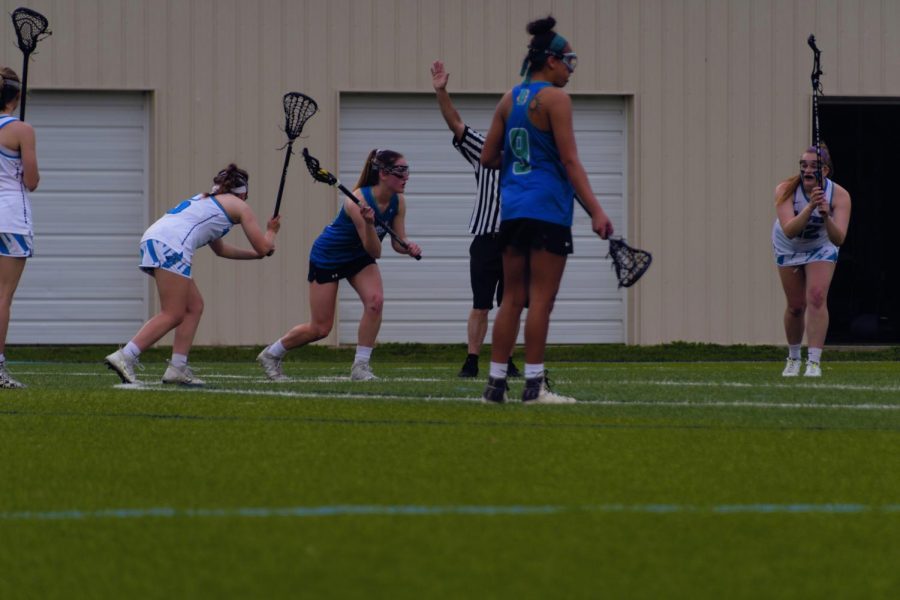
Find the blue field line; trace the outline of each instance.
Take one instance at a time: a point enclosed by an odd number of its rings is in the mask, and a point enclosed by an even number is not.
[[[773,514],[831,514],[900,513],[900,504],[874,505],[847,503],[799,504],[765,504],[737,504],[708,506],[676,504],[613,504],[591,505],[464,505],[452,506],[402,505],[337,505],[285,507],[185,508],[180,509],[168,507],[84,510],[26,511],[0,512],[0,521],[67,521],[117,519],[189,518],[293,518],[359,516],[507,516],[552,515],[583,512],[596,513],[691,514],[727,515],[746,514],[760,515]]]

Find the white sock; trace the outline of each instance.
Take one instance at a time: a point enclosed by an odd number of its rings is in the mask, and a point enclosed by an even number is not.
[[[789,358],[796,360],[801,360],[801,344],[796,345],[789,345]]]
[[[808,347],[808,361],[811,362],[820,363],[821,361],[822,348],[818,348]]]
[[[359,362],[368,363],[370,360],[373,351],[373,347],[368,347],[357,345],[356,352],[354,362]]]
[[[542,377],[544,373],[544,363],[536,364],[532,364],[526,363],[524,375],[526,379],[533,379],[538,377]]]
[[[141,352],[140,348],[130,340],[123,349],[123,353],[130,359],[136,359],[140,356]]]
[[[282,358],[286,354],[287,350],[283,345],[281,339],[279,339],[268,347],[266,350],[267,353],[277,358]]]
[[[5,355],[4,353],[0,353],[0,364],[5,363],[6,359]]]
[[[504,379],[507,377],[508,367],[508,362],[498,363],[492,361],[490,364],[489,377],[496,379]]]
[[[187,355],[183,354],[173,353],[170,361],[170,365],[174,367],[183,367],[187,365],[188,359]]]

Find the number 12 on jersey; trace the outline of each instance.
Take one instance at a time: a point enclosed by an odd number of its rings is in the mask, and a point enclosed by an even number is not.
[[[509,137],[510,147],[514,157],[515,161],[512,166],[513,175],[523,175],[531,173],[529,136],[528,131],[524,128],[512,128],[509,132]]]

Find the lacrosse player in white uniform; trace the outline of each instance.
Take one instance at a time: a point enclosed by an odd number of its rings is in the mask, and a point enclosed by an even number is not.
[[[280,216],[268,220],[266,233],[262,232],[253,211],[246,203],[248,192],[248,174],[232,163],[216,175],[211,192],[197,195],[176,205],[146,230],[140,242],[141,261],[139,268],[155,278],[160,299],[161,312],[148,321],[124,347],[106,357],[105,362],[109,368],[116,372],[124,383],[138,383],[134,370],[141,352],[155,343],[171,330],[175,330],[172,356],[161,382],[199,387],[203,382],[195,376],[186,361],[203,311],[203,299],[191,275],[191,262],[194,251],[207,244],[218,256],[239,260],[260,259],[274,252],[276,235],[280,228]],[[224,243],[222,239],[235,224],[240,224],[253,249],[242,249]]]
[[[777,185],[775,192],[776,217],[772,233],[774,257],[787,302],[784,318],[784,326],[789,349],[789,354],[782,375],[788,378],[799,375],[801,364],[801,348],[804,332],[807,336],[808,354],[804,377],[821,377],[820,361],[829,322],[827,297],[838,256],[838,248],[845,240],[849,223],[851,208],[850,196],[846,189],[827,178],[833,173],[832,159],[826,146],[820,143],[821,165],[814,145],[806,149],[799,160],[800,173]],[[823,189],[817,179],[817,171],[821,173]]]
[[[0,70],[0,389],[17,389],[26,387],[10,375],[6,367],[5,346],[13,297],[24,269],[27,258],[33,256],[33,235],[31,209],[28,192],[36,190],[39,180],[39,174],[36,156],[34,130],[30,125],[12,116],[19,104],[21,87],[17,74],[11,69],[5,67]]]

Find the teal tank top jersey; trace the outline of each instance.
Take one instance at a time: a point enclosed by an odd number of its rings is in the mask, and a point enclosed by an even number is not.
[[[323,231],[315,241],[310,252],[310,262],[321,268],[333,269],[368,255],[350,217],[346,214],[342,205],[335,219]],[[373,209],[377,217],[391,226],[394,218],[398,213],[399,198],[395,193],[391,198],[387,209],[382,214],[369,186],[361,189],[364,199]],[[381,227],[376,224],[376,231],[381,241],[387,232]]]
[[[521,218],[535,219],[571,227],[573,219],[573,205],[574,189],[563,166],[552,133],[539,130],[529,120],[527,108],[539,91],[552,84],[545,82],[529,82],[515,87],[512,91],[512,109],[506,123],[501,176],[502,221]]]

